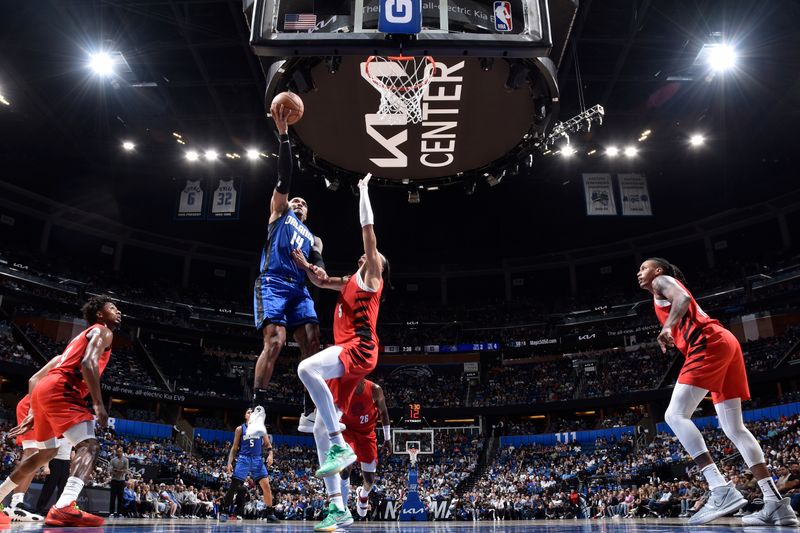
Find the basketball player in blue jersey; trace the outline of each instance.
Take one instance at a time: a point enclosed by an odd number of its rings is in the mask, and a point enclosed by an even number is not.
[[[292,251],[299,248],[310,263],[324,269],[322,258],[322,243],[304,224],[308,214],[308,205],[304,199],[297,197],[288,199],[293,164],[287,122],[293,111],[281,105],[271,111],[280,137],[278,168],[278,179],[271,200],[267,240],[261,255],[260,272],[254,287],[254,309],[255,325],[263,334],[263,348],[255,366],[253,404],[254,408],[247,434],[248,438],[266,435],[264,406],[267,398],[267,387],[271,380],[277,358],[286,342],[286,330],[294,330],[294,338],[299,344],[301,361],[320,350],[319,323],[311,297],[306,286],[306,275],[295,264],[291,258]],[[305,392],[304,410],[301,415],[298,430],[306,432],[313,432],[314,404]]]
[[[267,466],[273,466],[273,455],[272,446],[268,435],[253,438],[249,438],[245,436],[252,409],[248,409],[245,414],[245,423],[236,428],[233,443],[228,457],[227,472],[233,474],[231,484],[224,498],[223,509],[227,513],[234,498],[249,475],[261,488],[264,502],[266,506],[266,517],[269,522],[280,522],[274,514],[272,493],[267,475]],[[267,462],[265,466],[262,450],[262,446],[266,446],[267,454]]]

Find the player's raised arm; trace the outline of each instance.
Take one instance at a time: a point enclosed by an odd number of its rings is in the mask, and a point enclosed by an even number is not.
[[[371,174],[369,173],[358,182],[359,194],[359,211],[366,262],[364,277],[365,284],[372,289],[377,290],[380,286],[384,264],[383,259],[377,248],[377,241],[374,229],[374,215],[371,206],[368,190],[368,184],[371,178]]]
[[[87,334],[89,341],[85,353],[81,362],[81,374],[88,387],[92,400],[97,423],[101,428],[105,428],[108,420],[108,415],[102,400],[102,396],[100,384],[100,377],[99,360],[103,353],[110,348],[113,340],[113,334],[109,328],[104,327],[94,329]]]
[[[278,178],[272,197],[270,207],[270,217],[269,222],[272,223],[283,215],[289,207],[288,198],[292,176],[292,171],[293,165],[290,141],[288,135],[288,120],[293,111],[281,104],[271,110],[271,114],[278,130],[280,146],[279,145],[277,176]]]

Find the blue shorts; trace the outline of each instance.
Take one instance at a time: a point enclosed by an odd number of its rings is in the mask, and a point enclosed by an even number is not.
[[[238,456],[233,474],[233,478],[237,479],[244,482],[249,475],[256,482],[263,478],[267,477],[267,470],[262,457]]]
[[[319,323],[312,300],[307,288],[304,284],[293,283],[278,277],[262,275],[256,279],[254,286],[254,319],[256,328],[260,331],[266,324],[275,324],[291,329],[307,323]]]

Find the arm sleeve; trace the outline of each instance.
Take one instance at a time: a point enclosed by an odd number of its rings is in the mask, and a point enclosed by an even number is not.
[[[315,265],[324,270],[325,268],[325,264],[321,253],[316,250],[312,249],[308,259],[311,264]]]
[[[292,167],[293,165],[291,147],[288,135],[280,135],[280,142],[278,158],[278,181],[275,188],[280,194],[288,194],[290,187],[292,175]]]

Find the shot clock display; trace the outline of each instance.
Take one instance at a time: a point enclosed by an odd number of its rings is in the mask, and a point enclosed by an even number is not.
[[[405,422],[410,425],[417,425],[422,423],[421,404],[417,403],[407,403],[407,409],[405,418]]]

